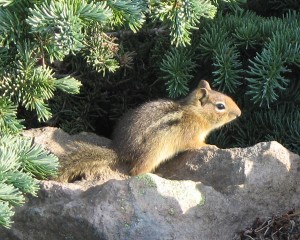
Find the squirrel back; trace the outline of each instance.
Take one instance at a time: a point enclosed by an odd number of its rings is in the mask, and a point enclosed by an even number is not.
[[[159,100],[146,103],[124,115],[118,123],[113,133],[113,148],[116,152],[120,160],[130,162],[132,167],[130,173],[132,175],[136,175],[153,171],[159,164],[180,152],[199,148],[206,145],[205,140],[206,136],[213,130],[233,120],[241,115],[241,111],[233,100],[229,97],[219,92],[212,90],[208,82],[202,79],[196,89],[185,98],[179,101],[165,100]]]

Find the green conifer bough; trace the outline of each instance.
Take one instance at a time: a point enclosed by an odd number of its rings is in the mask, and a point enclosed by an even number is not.
[[[0,225],[7,227],[11,227],[11,218],[13,215],[13,207],[15,206],[22,205],[25,201],[24,194],[30,194],[36,196],[39,187],[36,178],[43,179],[49,176],[56,174],[58,167],[58,159],[52,154],[46,151],[40,146],[35,144],[29,139],[24,137],[9,135],[0,135]]]
[[[236,123],[219,132],[219,141],[213,136],[214,140],[219,142],[219,146],[225,147],[232,146],[230,142],[234,142],[234,146],[249,146],[261,141],[267,141],[274,140],[278,141],[293,151],[300,153],[300,142],[298,138],[300,133],[299,98],[299,91],[300,83],[299,79],[300,33],[300,13],[295,11],[288,11],[280,17],[261,17],[250,11],[241,10],[234,13],[221,14],[212,21],[206,23],[198,48],[203,60],[212,62],[213,68],[212,74],[214,86],[233,95],[244,109],[242,116]],[[220,135],[227,135],[232,136],[225,139]]]
[[[290,81],[285,74],[292,71],[291,66],[299,66],[300,34],[300,30],[299,25],[300,17],[299,13],[293,12],[289,12],[281,18],[264,18],[258,16],[252,12],[246,11],[242,11],[235,14],[220,15],[204,27],[205,33],[201,37],[199,48],[203,56],[208,60],[212,60],[215,68],[214,74],[214,85],[219,88],[231,92],[235,92],[238,86],[242,84],[241,79],[242,76],[246,77],[248,84],[248,88],[246,94],[250,95],[253,102],[262,105],[269,105],[277,100],[280,92],[284,91],[287,87]],[[252,51],[260,48],[261,50],[256,52],[255,56],[244,60],[250,61],[244,69],[241,62],[242,59],[241,54],[251,56]]]
[[[231,125],[225,126],[222,130],[214,132],[209,138],[210,142],[222,147],[243,146],[249,146],[261,141],[276,140],[291,150],[300,153],[300,143],[299,139],[300,127],[299,109],[300,105],[300,83],[299,78],[300,66],[299,61],[300,51],[300,13],[292,9],[299,9],[300,1],[273,1],[264,4],[274,11],[274,16],[261,16],[241,5],[242,1],[236,1],[236,4],[232,5],[233,1],[212,1],[220,8],[215,18],[204,20],[197,31],[193,31],[191,45],[187,45],[184,50],[176,49],[171,49],[166,52],[160,64],[161,78],[167,81],[167,89],[170,97],[186,94],[190,80],[200,80],[194,78],[193,71],[200,65],[198,74],[211,80],[215,88],[232,95],[242,109],[242,117]]]
[[[208,0],[195,0],[191,1],[181,0],[155,1],[123,0],[94,1],[88,0],[47,0],[41,1],[7,0],[0,3],[0,93],[3,98],[2,102],[10,101],[17,106],[21,106],[28,110],[36,112],[38,120],[45,121],[52,117],[48,102],[54,95],[55,91],[59,90],[74,94],[79,92],[80,82],[72,77],[55,73],[55,63],[70,55],[82,55],[90,66],[105,75],[118,69],[119,65],[116,59],[118,48],[117,38],[111,33],[121,28],[128,28],[134,32],[140,31],[147,17],[152,20],[154,24],[160,25],[170,30],[171,43],[177,46],[185,46],[190,43],[192,30],[197,29],[201,17],[212,18],[216,12],[216,7]]]

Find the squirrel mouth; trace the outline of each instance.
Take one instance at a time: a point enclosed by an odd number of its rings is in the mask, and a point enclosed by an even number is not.
[[[233,113],[231,114],[233,119],[235,119],[241,116],[241,112],[237,113]]]

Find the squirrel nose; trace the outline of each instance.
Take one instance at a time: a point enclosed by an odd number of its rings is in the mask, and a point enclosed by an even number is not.
[[[237,117],[241,116],[241,110],[238,108],[235,113],[235,114]]]

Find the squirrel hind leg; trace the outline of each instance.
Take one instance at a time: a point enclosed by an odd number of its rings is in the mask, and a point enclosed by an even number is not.
[[[160,146],[156,146],[156,148],[149,151],[145,152],[138,157],[137,160],[132,162],[132,166],[130,171],[130,175],[133,176],[152,172],[162,163],[166,161],[175,155],[178,151],[175,149],[171,147],[171,148],[165,145],[166,144],[161,144]]]
[[[155,157],[151,156],[153,157],[144,157],[141,161],[141,159],[136,162],[133,162],[132,165],[130,172],[130,175],[133,176],[134,176],[147,173],[153,172],[159,165],[162,161],[157,161]]]
[[[144,164],[140,164],[139,163],[135,164],[131,169],[130,172],[129,172],[131,176],[134,176],[143,174],[152,172],[155,168]]]

